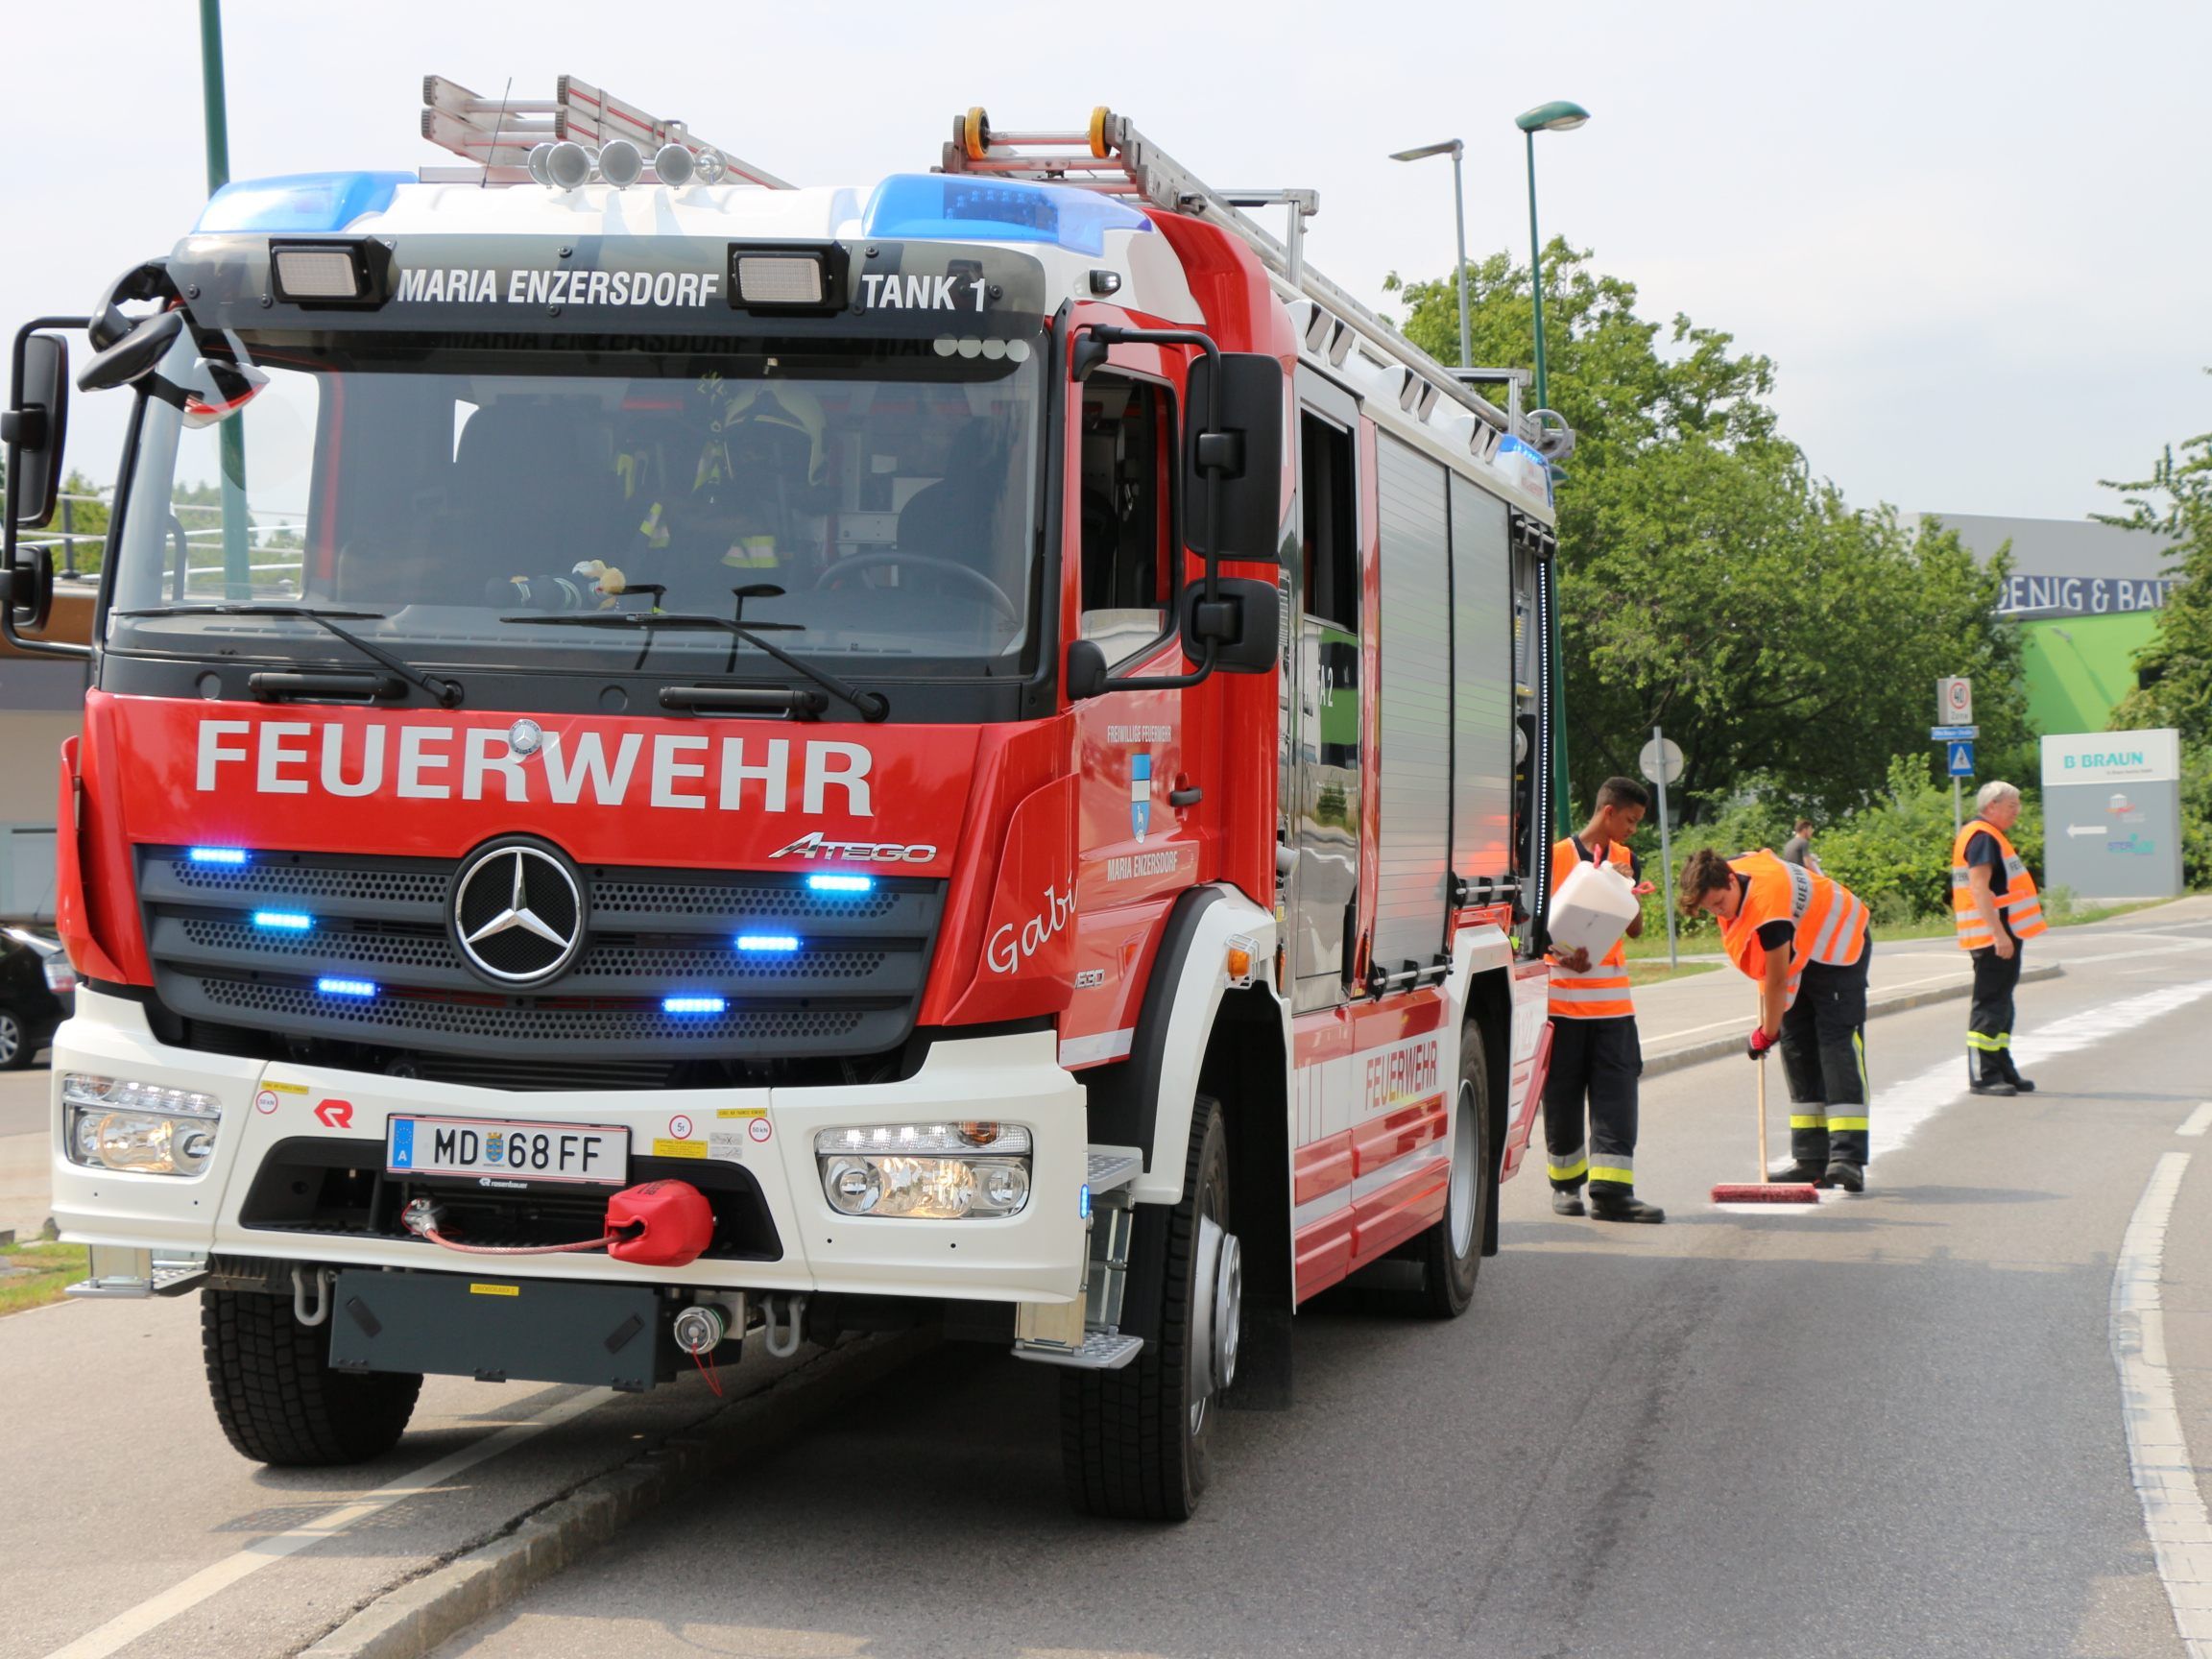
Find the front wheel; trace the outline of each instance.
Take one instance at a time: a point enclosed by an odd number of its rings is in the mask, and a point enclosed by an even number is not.
[[[225,1435],[241,1455],[273,1466],[323,1467],[359,1463],[379,1456],[397,1445],[412,1413],[423,1379],[418,1374],[338,1372],[326,1363],[327,1327],[300,1325],[289,1297],[210,1290],[202,1294],[204,1359],[212,1402]]]
[[[1423,1271],[1423,1302],[1428,1312],[1438,1318],[1457,1318],[1471,1304],[1479,1274],[1489,1208],[1495,1197],[1485,1056],[1479,1029],[1472,1022],[1463,1027],[1454,1118],[1446,1214],[1419,1238],[1419,1257]]]
[[[0,1070],[22,1070],[30,1065],[36,1053],[36,1046],[20,1015],[12,1009],[0,1008]]]
[[[1171,1209],[1141,1208],[1129,1263],[1131,1325],[1146,1341],[1138,1357],[1119,1371],[1066,1372],[1063,1381],[1063,1453],[1068,1491],[1074,1506],[1090,1514],[1128,1519],[1185,1520],[1192,1514],[1211,1476],[1211,1454],[1219,1394],[1233,1382],[1241,1323],[1241,1258],[1231,1216],[1227,1134],[1218,1102],[1199,1095],[1193,1113],[1183,1200]]]

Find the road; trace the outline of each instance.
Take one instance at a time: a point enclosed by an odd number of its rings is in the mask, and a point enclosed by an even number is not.
[[[2179,1428],[2201,1452],[2212,1428],[2212,1144],[2176,1134],[2212,1090],[2212,906],[2040,941],[2070,972],[2022,993],[2023,1052],[2044,1090],[2017,1102],[1965,1098],[1960,1002],[1882,1018],[1868,1027],[1877,1094],[1872,1190],[1807,1212],[1717,1213],[1704,1189],[1750,1174],[1750,1067],[1731,1056],[1647,1081],[1641,1190],[1672,1212],[1667,1227],[1626,1230],[1553,1217],[1528,1175],[1505,1189],[1503,1254],[1486,1263],[1474,1312],[1448,1326],[1418,1321],[1387,1286],[1336,1291],[1300,1316],[1295,1407],[1225,1418],[1215,1487],[1198,1520],[1179,1529],[1099,1525],[1070,1515],[1059,1496],[1055,1377],[981,1350],[943,1349],[735,1477],[691,1496],[441,1650],[451,1657],[615,1655],[2181,1655],[2132,1479],[2113,1347],[2113,1262],[2161,1159],[2186,1157],[2157,1284]],[[262,1472],[228,1453],[203,1400],[190,1303],[74,1305],[0,1321],[0,1382],[11,1422],[11,1503],[0,1510],[0,1654],[260,1659],[297,1652],[357,1607],[709,1411],[696,1383],[595,1405],[580,1391],[432,1380],[416,1433],[390,1459],[346,1475]],[[444,1458],[490,1454],[363,1514],[348,1506]],[[1652,993],[1646,1015],[1655,1033],[1704,1021],[1702,1009]],[[493,1435],[585,1407],[505,1448]]]

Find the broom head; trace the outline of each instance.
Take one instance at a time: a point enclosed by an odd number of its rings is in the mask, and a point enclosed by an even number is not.
[[[1710,1201],[1717,1203],[1815,1204],[1819,1201],[1817,1190],[1809,1183],[1770,1183],[1749,1184],[1719,1184],[1712,1189]]]

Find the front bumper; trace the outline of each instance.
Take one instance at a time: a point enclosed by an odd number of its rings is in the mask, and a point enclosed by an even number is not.
[[[1082,1194],[1088,1167],[1084,1091],[1060,1065],[1050,1030],[939,1042],[910,1080],[854,1087],[589,1093],[514,1093],[223,1056],[168,1046],[155,1038],[137,1002],[81,988],[74,1015],[54,1037],[53,1213],[65,1238],[88,1243],[330,1264],[482,1273],[493,1260],[501,1276],[797,1292],[1055,1303],[1079,1295],[1088,1247]],[[381,1145],[392,1114],[626,1125],[637,1155],[737,1163],[757,1186],[781,1250],[776,1262],[701,1259],[682,1268],[628,1264],[597,1254],[502,1258],[460,1256],[420,1239],[246,1225],[240,1212],[265,1159],[281,1143],[318,1137]],[[944,1221],[848,1216],[831,1209],[822,1191],[813,1146],[817,1131],[833,1127],[984,1118],[1028,1126],[1034,1145],[1030,1202],[1014,1217]],[[204,1093],[220,1101],[222,1123],[214,1161],[197,1177],[121,1174],[69,1162],[61,1146],[60,1075],[73,1070],[130,1077]]]

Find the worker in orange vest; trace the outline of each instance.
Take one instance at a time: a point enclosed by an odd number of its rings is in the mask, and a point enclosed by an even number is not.
[[[1552,1208],[1557,1214],[1575,1216],[1586,1214],[1606,1221],[1655,1223],[1664,1221],[1664,1211],[1636,1197],[1633,1189],[1641,1053],[1623,940],[1594,966],[1585,949],[1550,952],[1551,1055],[1543,1099]],[[1551,863],[1551,891],[1554,896],[1578,862],[1608,863],[1634,886],[1640,884],[1640,865],[1626,844],[1648,809],[1649,794],[1634,780],[1615,776],[1600,785],[1594,813],[1582,832],[1555,843]],[[1625,937],[1641,935],[1640,914],[1629,922]]]
[[[1868,1156],[1868,1112],[1863,1036],[1871,943],[1866,906],[1838,881],[1762,851],[1728,859],[1707,848],[1691,856],[1681,878],[1684,911],[1703,910],[1719,920],[1723,947],[1733,962],[1761,987],[1760,1018],[1746,1047],[1754,1061],[1778,1046],[1791,1100],[1791,1162],[1767,1179],[1862,1191]]]
[[[1952,849],[1951,894],[1959,945],[1972,954],[1974,979],[1967,1036],[1968,1083],[1973,1094],[2007,1097],[2034,1091],[2033,1083],[2020,1074],[2011,1055],[2015,990],[2021,974],[2023,943],[2048,929],[2035,883],[2007,835],[2021,813],[2021,792],[2008,781],[1991,781],[1977,793],[1976,815],[1960,829]]]

